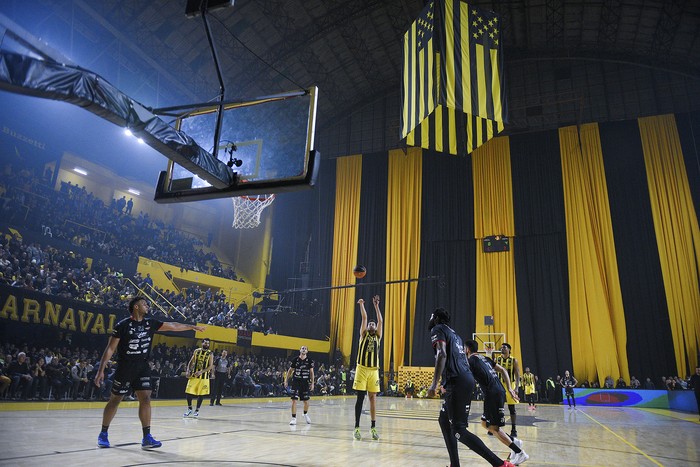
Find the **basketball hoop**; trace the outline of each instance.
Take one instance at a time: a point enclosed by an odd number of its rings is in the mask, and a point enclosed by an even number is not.
[[[262,211],[273,202],[275,198],[275,194],[267,194],[269,195],[241,196],[232,198],[234,213],[234,217],[232,227],[237,229],[254,228],[260,224],[260,219]]]

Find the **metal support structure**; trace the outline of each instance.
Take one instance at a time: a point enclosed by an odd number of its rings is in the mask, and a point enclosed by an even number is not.
[[[217,50],[213,41],[207,15],[208,0],[203,0],[201,6],[201,13],[208,41],[214,62],[220,89],[218,110],[214,138],[212,153],[213,157],[218,159],[218,149],[224,110],[225,88],[218,56]]]
[[[605,0],[602,5],[600,22],[598,32],[598,42],[604,44],[603,47],[610,47],[616,44],[621,17],[621,11],[622,9],[621,0]]]
[[[441,276],[425,276],[427,277],[409,279],[397,280],[392,281],[360,283],[337,286],[331,286],[310,288],[290,289],[278,292],[280,294],[295,293],[328,290],[351,288],[367,286],[395,284],[399,283],[425,281],[434,280],[439,280]]]
[[[564,6],[562,0],[546,0],[546,43],[551,44],[563,45],[564,37]]]

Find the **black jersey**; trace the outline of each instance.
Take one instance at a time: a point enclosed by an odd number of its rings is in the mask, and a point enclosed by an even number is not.
[[[475,379],[485,393],[493,391],[504,391],[503,385],[500,383],[499,375],[494,369],[496,364],[493,360],[483,355],[476,353],[469,356],[468,361]]]
[[[298,356],[292,361],[291,366],[294,370],[292,377],[295,380],[302,381],[306,380],[306,381],[310,380],[310,373],[314,366],[313,360],[308,357],[304,359],[302,359]]]
[[[568,377],[566,377],[562,378],[561,382],[562,386],[568,389],[573,388],[574,386],[574,380],[572,376]]]
[[[448,326],[443,324],[438,324],[431,329],[431,341],[434,348],[436,347],[437,343],[441,341],[445,342],[447,356],[444,373],[442,376],[445,383],[452,378],[458,377],[462,377],[471,372],[469,365],[466,358],[462,341],[455,331]]]
[[[116,324],[111,335],[119,340],[117,349],[118,361],[146,361],[150,353],[153,337],[156,331],[162,327],[163,322],[146,316],[142,321],[136,321],[130,317],[122,320]]]

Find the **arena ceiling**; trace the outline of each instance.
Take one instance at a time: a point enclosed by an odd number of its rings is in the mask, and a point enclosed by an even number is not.
[[[470,4],[493,10],[501,15],[510,123],[506,130],[511,133],[544,129],[583,122],[617,120],[649,115],[700,109],[700,3],[696,0],[663,1],[475,0]],[[399,121],[403,34],[425,5],[423,0],[236,0],[234,7],[212,12],[209,18],[224,77],[227,98],[257,96],[315,85],[320,88],[317,140],[325,157],[399,147]],[[98,73],[143,104],[155,107],[216,100],[219,86],[202,19],[185,17],[185,0],[3,0],[3,13],[29,32],[42,39],[81,66]]]

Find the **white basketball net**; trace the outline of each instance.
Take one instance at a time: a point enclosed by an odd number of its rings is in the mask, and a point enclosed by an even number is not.
[[[233,207],[234,211],[234,215],[232,227],[237,229],[254,228],[260,224],[260,219],[262,211],[273,202],[275,198],[274,194],[266,195],[242,196],[232,198]]]

